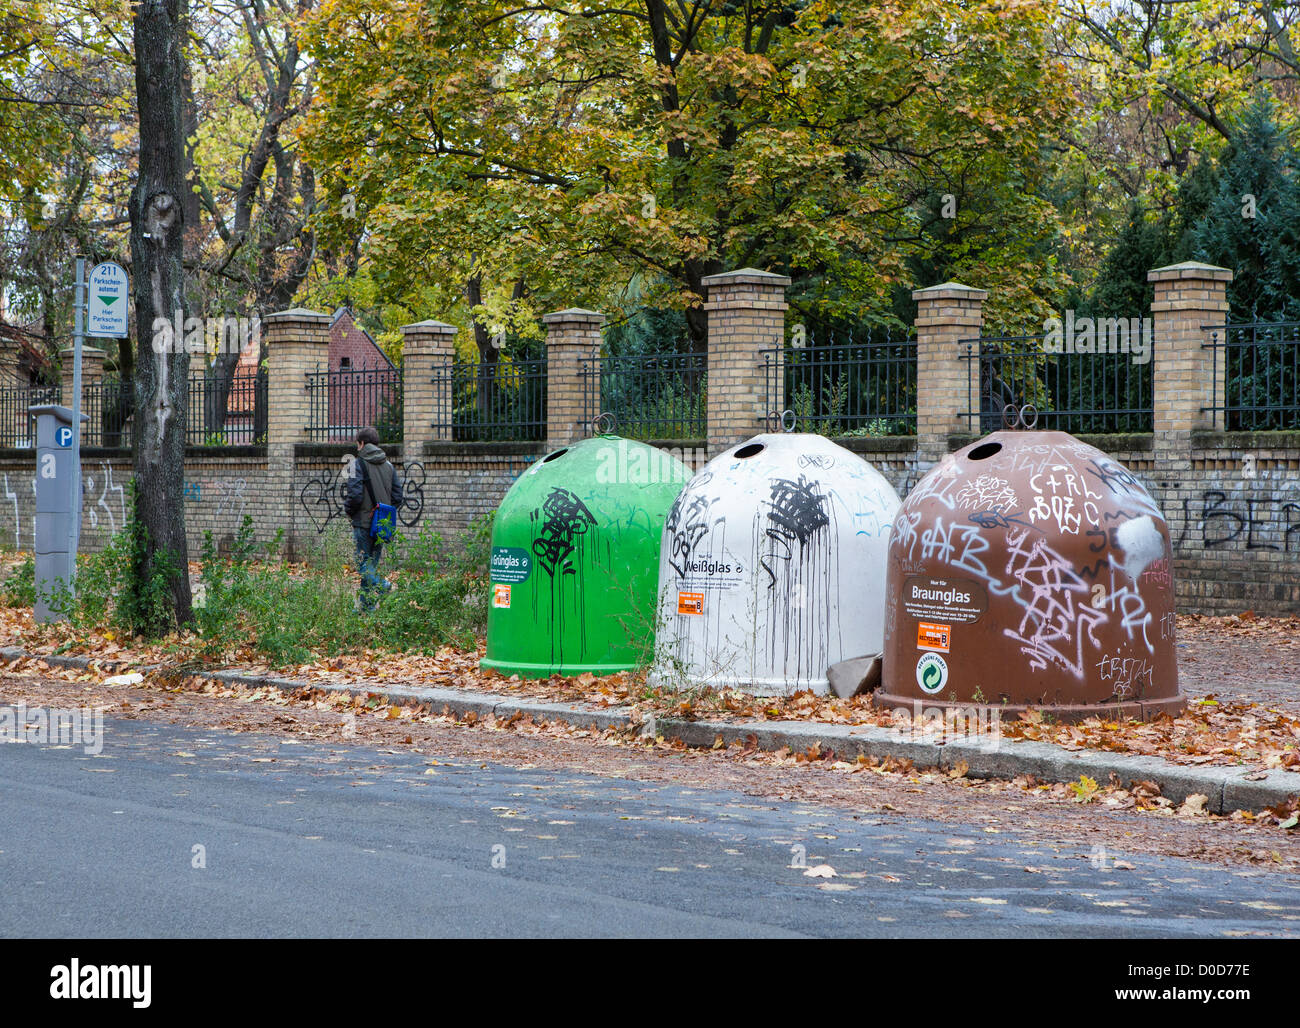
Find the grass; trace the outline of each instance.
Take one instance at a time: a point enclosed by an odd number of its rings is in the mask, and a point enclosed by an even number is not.
[[[427,527],[385,545],[380,571],[387,574],[394,586],[371,612],[355,609],[358,580],[350,537],[330,536],[322,553],[306,564],[289,564],[279,558],[280,538],[261,545],[254,542],[252,520],[246,516],[229,552],[219,552],[210,533],[206,534],[196,578],[190,565],[195,619],[181,631],[174,625],[163,636],[151,630],[153,611],[145,618],[130,600],[131,553],[139,543],[129,524],[101,552],[79,556],[76,595],[61,590],[52,599],[52,606],[66,617],[66,623],[47,630],[83,636],[131,637],[163,644],[176,658],[217,664],[237,654],[242,658],[257,657],[278,668],[368,650],[428,654],[447,644],[472,650],[486,629],[489,590],[486,573],[491,521],[483,518],[452,545]],[[30,606],[35,600],[34,567],[30,556],[12,567],[0,587],[0,593],[8,607]]]

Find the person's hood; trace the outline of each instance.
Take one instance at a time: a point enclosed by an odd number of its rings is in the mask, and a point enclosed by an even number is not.
[[[358,455],[372,465],[381,465],[387,461],[387,455],[380,447],[374,444],[366,443]]]

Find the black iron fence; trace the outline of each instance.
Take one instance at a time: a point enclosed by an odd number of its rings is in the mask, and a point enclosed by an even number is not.
[[[83,386],[82,411],[89,419],[85,424],[83,442],[89,446],[100,446],[119,449],[131,449],[133,442],[134,382],[115,379],[105,379],[100,381],[88,383]]]
[[[705,438],[707,423],[707,353],[673,353],[664,354],[607,355],[585,363],[582,372],[585,384],[586,408],[592,413],[610,413],[615,417],[614,430],[624,437],[645,440],[694,440]]]
[[[547,363],[545,358],[515,360],[499,357],[495,360],[463,362],[449,360],[435,366],[433,379],[436,411],[434,427],[450,433],[451,440],[473,442],[498,441],[544,441],[547,434]]]
[[[35,448],[36,425],[35,418],[29,414],[29,407],[40,404],[57,404],[61,402],[61,387],[17,387],[0,389],[0,447]]]
[[[195,372],[190,374],[186,428],[186,444],[193,446],[232,446],[265,445],[267,438],[268,400],[268,373],[260,368],[252,372],[237,367],[234,375],[224,384],[209,373]]]
[[[829,334],[823,339],[795,334],[781,351],[764,351],[766,410],[774,414],[793,410],[797,429],[833,437],[910,435],[916,433],[917,381],[916,342],[911,334],[884,328],[855,333]]]
[[[1202,345],[1212,351],[1213,405],[1203,410],[1221,413],[1224,430],[1231,431],[1285,430],[1300,428],[1300,322],[1257,322],[1206,327],[1210,338]]]
[[[389,364],[372,368],[308,372],[309,410],[308,434],[315,440],[325,442],[353,442],[359,428],[373,425],[384,443],[401,442],[403,432],[402,372]]]
[[[1074,433],[1144,433],[1153,430],[1153,400],[1151,347],[1145,348],[1145,358],[1140,352],[1086,352],[1070,350],[1051,351],[1051,336],[988,337],[960,341],[963,360],[977,362],[978,373],[969,377],[967,418],[972,430],[983,433],[1001,428],[1004,408],[1031,405],[1038,411],[1037,427]]]

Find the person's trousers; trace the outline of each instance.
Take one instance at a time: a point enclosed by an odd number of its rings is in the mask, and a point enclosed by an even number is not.
[[[360,586],[359,601],[363,610],[372,610],[379,598],[388,588],[387,582],[378,572],[378,566],[382,556],[383,544],[373,540],[368,527],[360,527],[353,525],[353,531],[357,565],[360,577]]]

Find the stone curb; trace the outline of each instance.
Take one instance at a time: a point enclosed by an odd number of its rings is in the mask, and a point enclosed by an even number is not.
[[[944,743],[908,738],[905,732],[871,726],[847,726],[812,722],[768,721],[715,722],[649,718],[638,726],[625,708],[593,709],[558,703],[534,702],[457,689],[311,682],[277,678],[233,670],[194,673],[224,683],[291,692],[302,689],[318,689],[358,696],[377,696],[390,701],[428,704],[432,710],[463,716],[507,718],[518,712],[539,721],[561,721],[581,729],[639,731],[701,748],[750,742],[757,750],[802,752],[817,744],[843,758],[908,759],[918,768],[954,769],[963,760],[971,777],[1006,779],[1028,774],[1048,783],[1074,782],[1085,774],[1104,786],[1114,773],[1125,787],[1136,781],[1155,781],[1163,795],[1178,805],[1193,793],[1207,796],[1206,810],[1226,814],[1238,809],[1256,811],[1283,803],[1300,793],[1300,773],[1275,769],[1256,782],[1244,778],[1251,770],[1238,767],[1176,765],[1155,757],[1070,749],[1044,742],[999,740],[996,746],[973,737]],[[0,650],[4,663],[26,658],[42,659],[52,666],[117,671],[129,668],[146,674],[161,667],[81,657],[35,655],[13,647]]]

